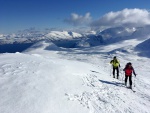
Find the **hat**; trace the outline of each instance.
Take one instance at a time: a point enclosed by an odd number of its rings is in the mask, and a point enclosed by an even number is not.
[[[114,59],[116,59],[116,56],[114,56]]]
[[[132,65],[131,61],[130,63],[129,61],[128,65]]]

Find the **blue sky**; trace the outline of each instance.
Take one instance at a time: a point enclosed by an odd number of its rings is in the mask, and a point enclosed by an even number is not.
[[[99,19],[104,16],[106,14],[112,11],[115,12],[124,10],[125,8],[132,9],[137,8],[143,10],[145,8],[149,15],[150,4],[150,0],[0,0],[0,33],[8,33],[15,32],[19,30],[22,30],[34,27],[38,29],[51,28],[57,28],[66,29],[79,27],[84,26],[90,26],[89,23],[93,23],[90,25],[102,25],[96,23],[105,22]],[[145,17],[149,19],[149,16]]]

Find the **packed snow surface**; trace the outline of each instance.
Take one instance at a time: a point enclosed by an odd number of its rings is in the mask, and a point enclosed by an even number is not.
[[[112,45],[91,47],[89,48],[66,48],[58,47],[54,44],[50,42],[42,41],[37,43],[25,51],[21,53],[18,52],[14,53],[6,53],[0,54],[0,113],[150,113],[150,65],[149,67],[150,60],[148,57],[144,57],[138,56],[138,53],[134,49],[134,47],[141,43],[143,43],[138,40],[133,39],[115,43]],[[134,68],[137,75],[136,77],[132,76],[133,82],[133,88],[134,92],[130,89],[124,87],[124,73],[122,70],[127,62],[132,62]],[[119,59],[121,64],[119,80],[112,78],[112,68],[109,62],[115,55]]]

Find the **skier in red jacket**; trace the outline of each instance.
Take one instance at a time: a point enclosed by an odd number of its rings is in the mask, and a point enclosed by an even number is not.
[[[133,67],[132,68],[132,63],[130,61],[129,64],[128,62],[123,70],[124,72],[125,70],[125,84],[127,87],[127,81],[129,76],[129,81],[130,87],[128,87],[132,89],[132,72],[135,76],[136,78],[136,74]]]

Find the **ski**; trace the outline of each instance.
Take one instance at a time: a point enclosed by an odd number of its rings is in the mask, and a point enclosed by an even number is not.
[[[129,89],[133,92],[135,93],[136,91],[131,88],[126,86],[127,85],[122,85],[126,88]]]
[[[136,91],[129,87],[126,87],[126,88],[131,90],[132,92],[136,92]]]
[[[135,94],[136,91],[132,89],[131,89]]]

